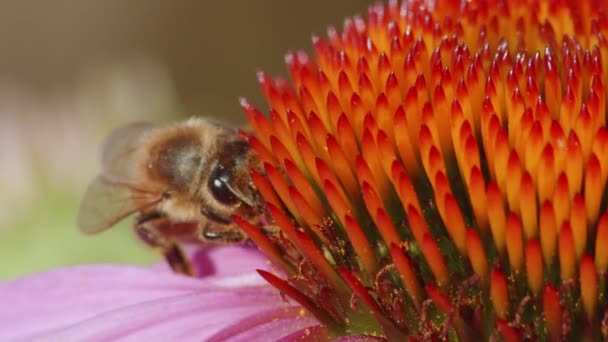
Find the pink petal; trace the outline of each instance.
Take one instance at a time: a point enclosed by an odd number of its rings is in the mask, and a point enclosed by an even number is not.
[[[139,340],[147,338],[160,339],[201,340],[229,338],[247,340],[271,336],[278,338],[315,324],[316,320],[306,315],[296,305],[284,303],[276,290],[265,283],[254,271],[256,267],[271,268],[257,250],[237,247],[220,247],[207,250],[196,263],[211,274],[202,278],[191,278],[173,274],[165,269],[124,266],[84,266],[61,269],[34,275],[0,284],[0,325],[7,328],[0,329],[0,340],[41,338],[56,340],[104,340],[121,338]]]
[[[218,245],[214,246],[190,246],[185,250],[193,264],[197,277],[216,276],[228,276],[240,274],[244,272],[251,272],[256,269],[272,270],[272,268],[266,256],[254,245]],[[158,268],[169,271],[169,267],[165,262],[158,266]]]
[[[113,311],[96,317],[72,327],[44,336],[53,340],[74,340],[103,341],[120,339],[137,341],[144,340],[221,341],[229,338],[236,341],[265,341],[274,340],[273,334],[279,336],[287,335],[295,330],[316,324],[315,320],[308,316],[300,316],[300,308],[282,302],[275,290],[268,287],[238,288],[240,289],[207,291],[151,301]]]

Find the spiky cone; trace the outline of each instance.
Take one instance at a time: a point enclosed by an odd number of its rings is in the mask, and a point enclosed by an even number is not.
[[[261,276],[316,315],[334,336],[364,334],[384,337],[390,340],[448,338],[550,339],[608,338],[608,315],[606,277],[608,266],[608,216],[605,187],[608,176],[608,131],[606,127],[606,85],[608,74],[608,13],[602,1],[470,1],[404,1],[372,6],[366,18],[346,19],[342,32],[329,28],[327,38],[313,37],[314,59],[301,52],[286,55],[292,83],[259,74],[260,85],[272,110],[267,117],[243,99],[242,106],[254,130],[249,140],[264,164],[264,174],[254,173],[254,182],[267,203],[268,221],[280,229],[277,235],[260,234],[260,229],[237,218],[243,229],[286,273],[285,279],[263,272]]]

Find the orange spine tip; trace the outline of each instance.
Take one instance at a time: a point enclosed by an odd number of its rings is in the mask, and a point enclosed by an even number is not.
[[[423,238],[423,241],[421,246],[423,254],[439,286],[442,287],[448,284],[448,271],[443,256],[442,256],[439,248],[431,235],[425,234]]]
[[[384,315],[384,312],[378,303],[363,284],[348,270],[346,268],[340,267],[339,271],[341,275],[344,280],[357,296],[367,307],[371,312],[379,323],[383,326],[387,335],[393,332],[393,328],[392,323],[387,321]]]
[[[334,136],[328,134],[327,139],[328,154],[332,156],[332,162],[333,170],[350,196],[355,198],[358,191],[358,184],[352,168],[343,151]]]
[[[266,148],[270,147],[269,143],[269,139],[272,131],[272,127],[268,119],[258,110],[251,105],[247,99],[241,98],[240,103],[242,109],[256,134],[258,138]]]
[[[326,145],[326,139],[328,132],[325,126],[319,117],[314,112],[310,112],[308,119],[308,124],[310,128],[313,139],[313,143],[316,148],[317,153],[320,154],[321,158],[325,160],[329,160],[331,159],[327,152]]]
[[[256,153],[262,163],[268,163],[272,164],[276,162],[274,157],[272,153],[255,137],[253,136],[249,136],[249,142],[251,146]]]
[[[461,254],[466,256],[469,239],[462,212],[458,205],[457,201],[451,193],[447,193],[444,197],[445,201],[445,208],[447,219],[445,222],[446,227],[451,236],[452,240]]]
[[[495,145],[495,138],[497,134],[501,129],[501,123],[496,114],[492,114],[488,119],[487,117],[486,129],[482,131],[483,136],[482,136],[486,153],[486,156],[490,173],[494,179],[496,177],[496,173],[495,168],[496,164],[495,159],[495,153],[494,149]]]
[[[558,291],[552,284],[548,284],[544,286],[543,295],[543,310],[550,335],[553,341],[557,341],[562,339],[562,319],[563,315]]]
[[[317,217],[321,217],[326,216],[325,210],[323,205],[312,186],[309,180],[296,165],[293,161],[286,159],[284,162],[285,170],[289,178],[294,186],[310,206],[310,207],[316,215]]]
[[[508,291],[507,280],[505,276],[501,271],[497,269],[493,269],[491,273],[490,280],[490,298],[492,302],[495,312],[498,317],[502,319],[506,319],[509,312],[509,295]]]
[[[352,208],[350,204],[346,199],[342,193],[338,190],[337,185],[333,184],[331,181],[326,179],[323,184],[323,189],[326,196],[329,204],[332,209],[338,218],[342,218],[346,215],[352,215]]]
[[[566,281],[574,278],[575,274],[576,260],[575,251],[574,240],[571,227],[569,223],[565,222],[562,227],[559,234],[558,241],[559,256],[561,277],[562,281]]]
[[[604,157],[608,155],[608,130],[604,127],[599,128],[595,137],[593,140],[593,145],[592,150],[596,157],[597,156],[600,163],[600,168],[602,176],[602,184],[605,184],[606,180],[608,176],[608,158]]]
[[[541,247],[539,243],[536,239],[531,239],[526,244],[526,270],[527,274],[528,284],[531,290],[534,295],[538,295],[541,289],[543,281],[543,267]]]
[[[342,187],[337,187],[340,183],[335,175],[326,162],[320,158],[316,158],[315,162],[317,171],[321,180],[323,185],[326,179],[333,183],[344,198],[346,198],[346,194],[343,192]]]
[[[561,226],[564,222],[569,219],[568,215],[570,211],[570,198],[568,180],[567,174],[563,173],[558,176],[556,187],[554,191],[553,200],[553,205],[556,221],[557,228]]]
[[[291,132],[291,137],[296,144],[296,148],[298,144],[298,135],[302,135],[306,140],[310,139],[311,135],[308,125],[303,125],[300,117],[296,114],[295,114],[293,110],[289,109],[287,115],[287,121],[289,128]]]
[[[411,231],[417,243],[422,246],[424,240],[424,236],[430,233],[429,229],[427,225],[426,221],[419,211],[413,206],[409,205],[407,209],[407,215]]]
[[[324,238],[320,228],[322,224],[323,216],[319,215],[315,211],[297,189],[293,186],[289,186],[288,190],[289,194],[297,209],[304,222],[325,242],[328,242],[322,238]]]
[[[378,194],[378,188],[370,169],[366,161],[362,156],[358,156],[356,162],[356,174],[358,179],[361,186],[366,183]]]
[[[449,111],[449,108],[444,90],[440,84],[435,89],[433,100],[433,104],[435,115],[436,116],[433,121],[437,131],[437,135],[439,139],[439,145],[443,154],[451,154],[453,151],[453,144],[450,132],[450,126],[449,119],[442,116]]]
[[[299,152],[308,171],[315,182],[315,183],[320,184],[321,181],[318,173],[316,167],[316,161],[317,157],[314,151],[312,146],[307,138],[303,134],[297,133],[296,136],[296,142]]]
[[[431,133],[429,129],[426,125],[422,125],[420,129],[420,133],[418,141],[420,147],[419,152],[422,164],[426,173],[431,181],[434,177],[434,171],[431,167],[429,161],[430,152],[433,147],[433,139]]]
[[[394,68],[395,72],[392,72],[387,79],[385,89],[386,94],[388,101],[390,107],[394,113],[395,108],[401,104],[402,100],[399,83],[399,78],[396,74],[396,72],[400,72],[398,68]]]
[[[318,112],[318,108],[314,98],[311,94],[308,88],[304,85],[302,85],[299,89],[299,97],[301,105],[305,113],[316,113]]]
[[[363,123],[367,110],[364,106],[360,97],[358,94],[354,93],[350,98],[350,111],[346,112],[349,114],[349,119],[352,125],[353,131],[356,137],[361,138],[363,134],[364,127]]]
[[[362,155],[364,159],[365,159],[370,170],[376,185],[377,185],[379,193],[383,197],[386,193],[386,185],[388,181],[380,160],[380,156],[377,144],[374,137],[373,133],[366,129],[362,138]]]
[[[547,104],[551,113],[553,117],[557,117],[559,114],[559,105],[561,101],[562,94],[561,83],[557,66],[556,62],[554,58],[549,52],[550,51],[547,47],[545,54],[545,70],[546,74],[545,87],[545,99],[551,99]]]
[[[563,126],[566,131],[572,128],[574,121],[573,116],[576,112],[576,100],[574,92],[570,86],[566,86],[562,99],[560,110],[559,122]]]
[[[273,187],[275,191],[278,195],[287,208],[296,218],[300,218],[299,213],[290,195],[289,189],[289,185],[283,177],[280,171],[273,166],[268,163],[264,164],[264,169],[269,180]]]
[[[378,265],[374,251],[363,231],[363,230],[354,218],[349,215],[345,215],[343,219],[346,232],[353,247],[359,259],[370,279],[373,279],[377,273],[378,269]]]
[[[506,235],[509,237],[506,240],[506,247],[510,265],[513,271],[518,272],[522,269],[524,258],[524,250],[523,246],[524,242],[522,229],[520,221],[516,214],[511,213],[508,217],[507,222]]]
[[[275,111],[284,112],[285,107],[281,97],[277,89],[274,81],[264,72],[260,71],[257,76],[258,76],[258,82],[267,101]]]
[[[586,246],[588,233],[587,230],[587,225],[585,205],[584,198],[580,194],[576,194],[572,202],[572,206],[570,214],[570,226],[572,230],[576,255],[576,259],[579,260],[582,256]]]
[[[557,226],[554,211],[551,202],[545,201],[541,207],[539,220],[540,232],[540,238],[543,254],[545,264],[549,266],[552,265],[556,250],[557,238]]]
[[[479,148],[476,138],[473,134],[468,134],[464,143],[464,157],[468,170],[474,167],[481,167],[481,163],[480,159]],[[502,156],[500,151],[496,151],[497,157],[500,155]],[[501,137],[501,134],[496,135]],[[502,165],[501,163],[501,167],[505,167]]]
[[[287,281],[283,280],[268,272],[263,270],[257,270],[258,274],[269,283],[294,300],[304,307],[307,310],[316,317],[323,322],[335,322],[327,312],[316,305],[311,299],[289,284]]]
[[[401,105],[397,110],[393,121],[394,125],[394,129],[395,143],[400,157],[406,168],[410,173],[412,175],[416,175],[419,171],[418,161],[415,152],[410,136],[406,133],[408,129],[408,123],[405,112]]]
[[[542,152],[541,157],[539,164],[537,176],[537,182],[539,202],[541,203],[552,198],[553,192],[556,180],[554,165],[554,155],[553,148],[551,144],[547,144]]]
[[[510,326],[509,325],[507,321],[501,319],[497,319],[496,321],[496,325],[499,331],[507,342],[517,342],[521,341],[520,337],[521,335],[517,330]]]
[[[392,145],[394,143],[393,128],[393,119],[394,113],[389,108],[388,100],[384,94],[380,94],[376,102],[375,109],[375,116],[377,121],[378,129],[386,132],[388,138]]]
[[[367,133],[371,133],[370,135],[372,139],[373,139],[375,135],[378,131],[380,129],[377,124],[377,117],[370,111],[368,111],[365,115],[363,121],[363,125],[364,129],[363,134],[364,135]],[[374,140],[369,140],[372,141],[376,141]],[[363,141],[362,139],[362,143],[363,145]]]
[[[421,112],[422,105],[426,99],[425,96],[418,94],[417,86],[412,86],[408,90],[404,104],[398,108],[400,108],[405,111],[407,122],[407,129],[411,143],[412,143],[415,151],[419,149],[419,133],[422,121]],[[425,93],[427,89],[423,89]]]
[[[336,138],[344,152],[344,154],[348,160],[352,169],[355,165],[355,159],[358,154],[359,156],[359,150],[356,139],[355,134],[347,116],[343,114],[339,117],[337,127]]]
[[[418,307],[419,309],[422,302],[422,291],[420,285],[416,276],[416,272],[412,266],[409,259],[398,245],[392,244],[390,247],[390,253],[396,268],[406,288],[408,293],[417,309]]]
[[[500,188],[504,191],[506,188],[506,181],[510,151],[510,147],[507,134],[502,128],[498,133],[496,137],[494,150],[495,152],[495,164],[496,180]],[[477,162],[476,166],[480,166],[478,152],[476,157]],[[476,143],[474,137],[471,137],[475,143]]]
[[[391,70],[391,64],[389,59],[386,53],[381,51],[380,56],[378,62],[378,70],[377,83],[381,84],[385,84],[386,80],[387,80]]]
[[[400,241],[400,239],[395,226],[386,212],[383,208],[377,208],[375,217],[377,228],[382,236],[387,246],[389,246],[394,243],[394,244],[398,244]]]
[[[445,202],[445,196],[451,192],[449,181],[447,177],[444,172],[438,171],[435,175],[434,179],[431,179],[432,186],[434,191],[435,202],[437,206],[437,210],[439,211],[440,215],[444,222],[448,222],[446,211]],[[448,228],[448,232],[450,232],[450,228]]]
[[[255,170],[251,170],[250,173],[253,182],[257,190],[267,204],[271,204],[279,208],[281,205],[280,199],[277,196],[273,189],[272,185],[268,182],[267,178],[262,175],[262,174]]]
[[[301,247],[301,251],[304,255],[314,266],[327,281],[337,287],[336,290],[340,290],[340,287],[343,283],[332,265],[328,261],[312,239],[304,232],[300,230],[295,230],[297,240]]]
[[[599,160],[592,152],[585,170],[584,197],[584,201],[586,205],[586,210],[587,220],[590,222],[596,222],[599,214],[603,191],[605,185],[602,181],[602,172]]]
[[[453,308],[453,306],[449,298],[445,294],[441,292],[441,290],[431,285],[426,285],[425,290],[428,295],[435,304],[444,314],[449,315]]]
[[[452,103],[450,116],[449,120],[452,139],[454,142],[454,154],[459,163],[460,168],[462,173],[463,168],[462,161],[465,159],[463,153],[464,141],[468,136],[463,136],[463,133],[471,133],[466,131],[463,132],[463,127],[465,118],[463,114],[462,109],[457,99],[455,99]]]
[[[371,108],[375,99],[375,90],[372,85],[371,82],[366,74],[360,74],[358,84],[359,88],[358,93],[366,108]]]
[[[574,129],[580,141],[580,146],[582,150],[583,160],[586,160],[588,158],[591,147],[591,142],[593,134],[589,134],[588,132],[594,132],[592,120],[586,104],[583,104],[581,111],[576,121]]]
[[[270,117],[273,128],[273,134],[271,137],[271,147],[273,147],[272,142],[273,137],[281,142],[289,154],[299,158],[299,154],[295,145],[295,141],[292,137],[292,135],[289,129],[286,125],[284,120],[278,113],[273,110],[270,114]]]
[[[593,259],[590,255],[586,254],[581,258],[580,271],[580,280],[581,296],[584,310],[589,321],[592,322],[594,317],[598,299],[598,277]]]
[[[277,247],[260,228],[255,226],[238,216],[234,215],[231,218],[247,235],[265,254],[269,256],[273,263],[280,266],[285,272],[293,272],[293,266],[286,262],[282,255],[280,250]]]
[[[417,196],[416,191],[409,177],[402,166],[400,162],[395,160],[393,163],[391,170],[392,180],[393,184],[401,202],[402,206],[405,210],[409,205],[413,205],[414,207],[419,208],[419,205]]]
[[[536,238],[538,233],[537,220],[537,202],[536,193],[533,182],[534,182],[533,178],[530,173],[526,172],[522,176],[520,192],[520,210],[523,227],[526,239]]]
[[[471,171],[470,176],[469,195],[476,223],[482,233],[486,233],[488,228],[487,204],[485,182],[483,175],[479,167],[474,167]]]
[[[474,271],[484,282],[487,275],[488,269],[488,265],[483,245],[480,238],[477,234],[473,229],[470,228],[466,230],[466,249]]]
[[[506,218],[502,196],[499,189],[495,183],[489,183],[486,191],[488,210],[488,216],[493,239],[499,254],[503,254],[505,247],[505,232]]]
[[[444,161],[441,153],[437,146],[431,146],[428,155],[427,163],[428,169],[427,173],[430,177],[431,181],[438,176],[439,172],[444,175],[447,174],[445,167]],[[436,186],[435,184],[432,185]]]
[[[579,140],[575,132],[571,132],[568,138],[567,153],[565,164],[566,164],[566,173],[568,181],[570,199],[579,191],[582,183],[583,169],[583,156]]]
[[[522,173],[522,168],[520,160],[518,155],[516,151],[512,151],[509,156],[507,167],[506,180],[506,190],[508,203],[510,210],[516,213],[520,214],[520,192]]]
[[[271,150],[276,159],[277,160],[282,162],[286,159],[293,159],[291,155],[287,149],[283,144],[277,137],[273,136],[270,137]]]
[[[379,155],[380,162],[386,175],[390,175],[393,163],[396,159],[395,150],[394,152],[393,144],[390,140],[389,136],[383,130],[379,130],[376,138]]]
[[[288,218],[284,212],[281,207],[277,207],[269,203],[267,203],[268,210],[274,221],[287,239],[293,243],[298,250],[301,250],[297,237],[296,232],[297,229],[294,225],[291,219]]]
[[[518,154],[522,159],[522,164],[526,162],[525,155],[526,157],[526,147],[527,139],[534,123],[534,119],[531,108],[527,108],[521,117],[519,125],[520,129],[515,133],[518,134],[517,140],[515,146],[516,150]]]
[[[608,248],[605,247],[608,246],[608,213],[604,213],[599,220],[597,226],[596,230],[595,249],[595,262],[598,270],[600,274],[605,274],[608,270]]]
[[[337,130],[337,124],[341,115],[344,111],[338,99],[334,93],[330,90],[327,97],[326,107],[328,112],[329,119],[332,125],[331,128]]]
[[[376,221],[376,213],[379,208],[383,208],[383,204],[375,191],[369,183],[363,182],[361,186],[361,190],[364,202],[369,213],[372,218]]]

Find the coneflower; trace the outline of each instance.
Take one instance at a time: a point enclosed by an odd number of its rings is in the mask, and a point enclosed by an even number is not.
[[[605,3],[598,1],[404,1],[372,6],[366,19],[356,17],[346,20],[342,32],[330,27],[327,38],[313,37],[314,58],[297,51],[286,56],[292,83],[259,73],[260,86],[271,108],[267,117],[243,99],[241,104],[254,130],[249,139],[264,165],[264,173],[253,172],[254,182],[267,204],[269,223],[281,231],[271,236],[237,216],[236,221],[287,276],[280,277],[266,271],[259,272],[267,281],[311,312],[335,337],[362,334],[395,340],[457,337],[461,340],[502,336],[505,340],[532,339],[608,338],[608,317],[605,274],[608,269],[608,218],[605,189],[608,172],[608,140],[605,85],[608,73],[608,22]]]

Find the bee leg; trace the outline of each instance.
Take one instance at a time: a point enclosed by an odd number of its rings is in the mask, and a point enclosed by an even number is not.
[[[206,241],[210,242],[225,243],[236,243],[243,242],[247,239],[246,235],[241,232],[238,228],[229,226],[220,230],[212,228],[218,228],[215,224],[208,223],[203,227],[202,232],[202,238]]]
[[[192,265],[179,245],[171,241],[159,233],[159,228],[164,225],[170,225],[169,221],[159,213],[149,213],[141,215],[137,219],[134,228],[136,233],[144,243],[156,249],[160,250],[169,265],[174,272],[190,276],[195,276]]]

